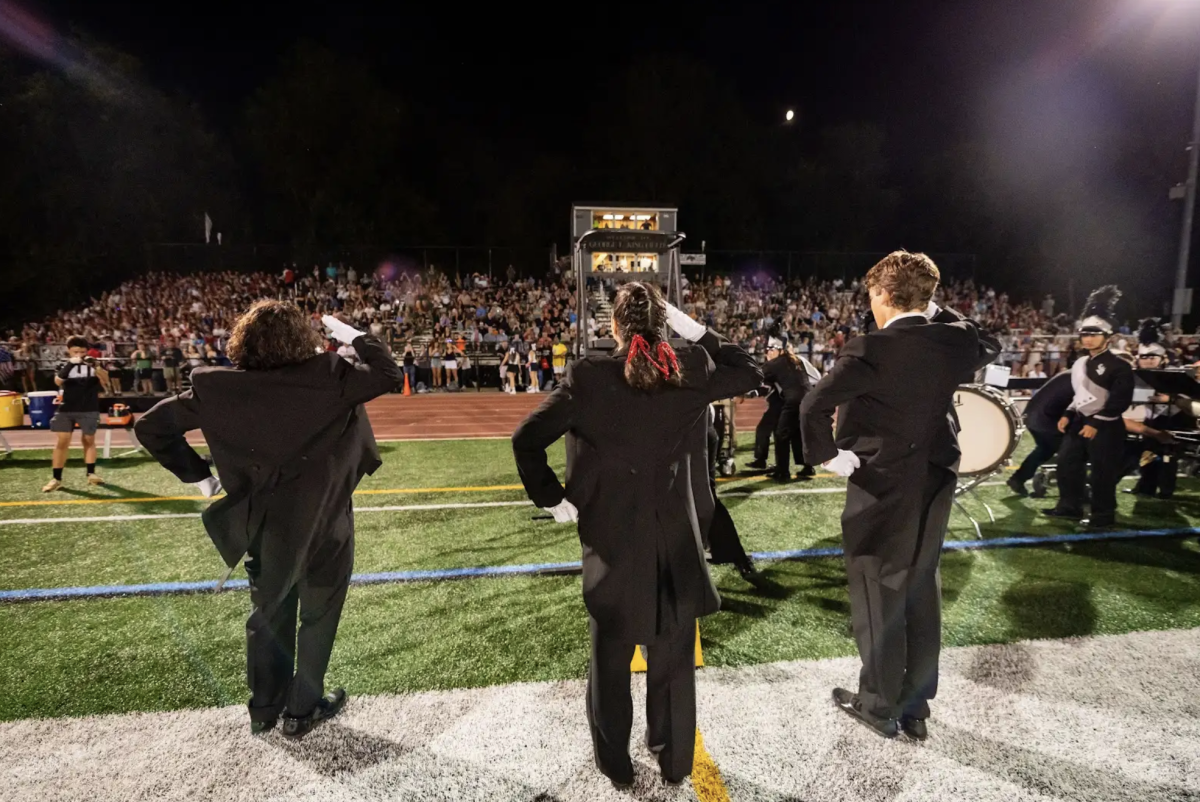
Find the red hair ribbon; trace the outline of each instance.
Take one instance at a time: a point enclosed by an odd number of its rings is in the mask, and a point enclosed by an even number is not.
[[[640,354],[644,354],[651,364],[663,374],[664,378],[669,378],[673,370],[679,372],[677,358],[675,352],[667,342],[661,340],[657,345],[655,351],[657,358],[651,355],[649,344],[642,335],[638,334],[632,338],[626,361],[632,360]]]

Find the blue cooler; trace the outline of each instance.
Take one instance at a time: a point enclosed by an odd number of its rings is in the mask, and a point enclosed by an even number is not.
[[[55,401],[59,395],[57,391],[40,391],[27,394],[28,408],[32,429],[49,429],[51,419],[55,413],[56,407]]]

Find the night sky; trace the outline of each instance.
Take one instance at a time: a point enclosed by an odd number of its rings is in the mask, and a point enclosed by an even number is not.
[[[392,85],[448,113],[471,120],[498,142],[514,137],[552,149],[562,144],[562,123],[574,120],[572,99],[587,91],[588,81],[640,53],[681,51],[703,60],[734,83],[753,117],[770,124],[794,106],[802,128],[844,121],[883,123],[897,156],[996,129],[996,117],[1029,116],[1033,127],[1049,113],[1066,115],[1069,125],[1105,124],[1176,131],[1182,148],[1189,129],[1200,29],[1192,0],[973,0],[817,3],[543,4],[553,12],[516,12],[520,4],[495,4],[482,12],[465,12],[474,3],[373,4],[355,0],[294,2],[209,0],[191,5],[133,0],[42,0],[24,5],[61,30],[74,23],[142,58],[152,79],[197,98],[216,122],[229,121],[291,43],[303,36],[367,61]]]
[[[454,127],[470,127],[516,165],[541,152],[585,160],[595,103],[585,101],[633,62],[655,53],[681,53],[703,62],[734,87],[752,123],[782,127],[785,110],[796,109],[795,136],[816,139],[821,130],[840,123],[866,123],[883,128],[890,184],[916,187],[938,156],[966,143],[988,151],[986,187],[997,188],[1014,225],[1038,224],[1046,231],[1035,267],[1062,284],[1076,275],[1143,284],[1152,297],[1167,297],[1173,280],[1181,204],[1166,200],[1169,186],[1183,181],[1200,57],[1200,0],[968,0],[822,3],[528,4],[529,12],[511,4],[393,4],[341,1],[210,0],[186,5],[138,0],[22,0],[19,4],[60,32],[75,26],[141,59],[150,82],[198,101],[207,118],[228,135],[236,135],[248,96],[275,70],[282,55],[302,37],[364,62],[414,108]],[[918,206],[899,209],[898,222],[875,246],[921,248],[932,224]]]

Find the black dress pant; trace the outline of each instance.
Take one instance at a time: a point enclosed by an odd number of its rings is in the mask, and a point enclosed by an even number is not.
[[[930,715],[928,702],[936,696],[941,642],[941,605],[940,554],[953,501],[956,483],[954,471],[929,465],[923,488],[920,518],[910,564],[895,566],[895,560],[881,554],[853,554],[846,557],[854,634],[862,660],[858,694],[866,711],[880,718],[914,717],[924,719]],[[852,495],[868,496],[851,483],[848,490],[847,508],[856,503],[871,503],[869,498],[855,499]],[[910,544],[892,544],[907,550]],[[885,574],[884,565],[890,566],[890,573]]]
[[[789,472],[790,468],[789,456],[793,459],[797,465],[803,465],[803,445],[800,424],[800,401],[793,402],[786,400],[782,404],[775,434],[775,471],[782,473]]]
[[[1084,439],[1080,433],[1083,423],[1076,418],[1068,429],[1057,458],[1057,476],[1060,495],[1057,510],[1081,515],[1089,500],[1088,463],[1091,462],[1090,481],[1090,503],[1092,520],[1108,523],[1114,519],[1116,508],[1116,488],[1123,471],[1126,435],[1123,421],[1099,422],[1096,426],[1096,434],[1092,439]]]
[[[720,499],[716,497],[714,512],[708,535],[712,564],[747,565],[750,559],[741,542],[735,525],[729,512]]]
[[[1161,498],[1168,499],[1172,497],[1176,487],[1178,470],[1178,464],[1176,456],[1176,444],[1164,444],[1148,438],[1143,438],[1136,446],[1136,456],[1139,479],[1133,492],[1143,495],[1156,495]],[[1142,454],[1147,451],[1157,455],[1156,459],[1144,465],[1140,464]]]
[[[680,780],[689,775],[693,766],[696,725],[695,676],[695,618],[689,618],[686,622],[663,631],[646,648],[647,676],[647,745],[657,756],[663,776],[669,780]],[[590,616],[591,652],[587,689],[587,712],[597,765],[606,776],[620,780],[632,779],[632,765],[629,750],[633,710],[630,683],[630,666],[636,644],[606,635]]]
[[[1023,483],[1033,478],[1039,468],[1055,456],[1061,445],[1062,435],[1056,432],[1052,434],[1029,430],[1035,442],[1035,447],[1026,457],[1013,476],[1013,480]]]
[[[765,462],[768,457],[771,438],[775,432],[779,419],[782,406],[782,400],[777,393],[772,393],[767,400],[768,407],[756,427],[754,449],[754,461]]]
[[[251,721],[271,721],[286,711],[289,715],[304,716],[310,713],[324,693],[324,681],[348,588],[353,566],[353,523],[348,519],[349,532],[328,540],[311,554],[308,566],[297,581],[289,586],[280,581],[274,566],[265,565],[260,557],[252,552],[245,562],[249,578],[252,611],[246,625],[247,643],[247,678],[251,693],[249,708]]]

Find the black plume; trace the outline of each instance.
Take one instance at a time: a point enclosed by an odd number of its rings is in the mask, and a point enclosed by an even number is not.
[[[1105,285],[1094,290],[1089,296],[1085,304],[1082,317],[1097,316],[1109,320],[1115,320],[1115,307],[1122,294],[1116,285]]]
[[[1161,342],[1163,322],[1159,319],[1155,318],[1148,318],[1141,321],[1138,333],[1139,343],[1142,345],[1151,345]]]

